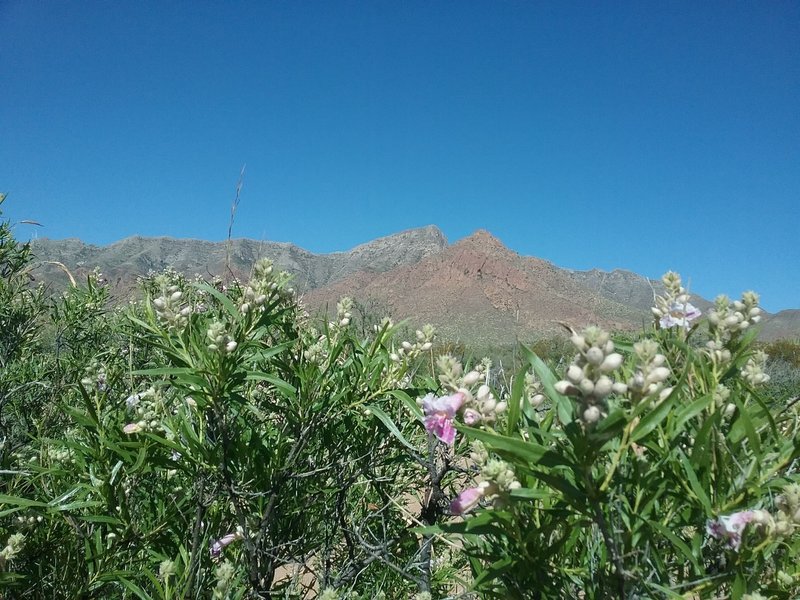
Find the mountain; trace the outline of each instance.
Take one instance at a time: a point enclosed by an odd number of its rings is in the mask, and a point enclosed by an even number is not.
[[[182,239],[131,237],[102,248],[75,240],[34,240],[32,249],[42,263],[36,273],[37,278],[62,285],[68,284],[59,262],[78,278],[98,266],[123,299],[136,284],[137,277],[169,267],[190,275],[195,273],[246,276],[255,260],[263,256],[273,259],[277,267],[294,274],[294,285],[310,310],[332,309],[341,296],[353,296],[361,308],[377,316],[389,315],[396,320],[408,318],[415,324],[432,322],[446,339],[502,345],[561,330],[560,322],[577,328],[592,323],[611,329],[638,329],[651,319],[649,311],[654,294],[662,291],[661,283],[628,271],[576,271],[560,268],[545,260],[516,254],[483,229],[451,245],[436,226],[427,226],[376,239],[343,252],[317,255],[289,243],[236,239],[229,243]],[[800,310],[789,310],[763,317],[762,339],[800,338]],[[710,304],[707,300],[693,295],[692,302],[706,312]]]
[[[76,239],[56,240],[38,239],[33,242],[34,253],[43,263],[38,273],[46,281],[65,281],[65,276],[58,265],[51,264],[53,260],[63,264],[77,277],[98,266],[107,279],[118,284],[132,284],[138,276],[170,267],[185,274],[224,274],[230,268],[234,275],[241,277],[248,274],[252,265],[258,258],[267,257],[274,261],[277,268],[288,271],[295,276],[294,287],[301,291],[320,287],[355,272],[385,271],[404,264],[415,263],[427,256],[440,252],[447,244],[446,238],[436,226],[427,226],[376,239],[347,251],[328,254],[315,254],[289,243],[236,239],[230,241],[230,263],[228,263],[228,243],[163,237],[147,238],[136,236],[102,247],[86,244]]]
[[[482,230],[418,262],[381,273],[356,273],[307,294],[304,300],[312,307],[332,305],[340,295],[349,295],[363,303],[384,308],[395,319],[412,318],[416,322],[431,322],[447,338],[498,344],[506,343],[561,329],[560,322],[578,327],[594,323],[613,329],[630,328],[642,325],[642,312],[604,297],[577,282],[568,272],[542,259],[521,256],[511,251],[489,233]]]

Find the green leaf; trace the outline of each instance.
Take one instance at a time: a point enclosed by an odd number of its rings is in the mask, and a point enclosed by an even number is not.
[[[631,441],[638,441],[645,437],[660,425],[669,414],[678,396],[678,387],[676,386],[665,400],[645,415],[631,433]]]
[[[649,525],[672,543],[675,548],[679,550],[692,565],[697,576],[702,575],[703,569],[691,549],[686,543],[673,533],[670,527],[664,525],[656,521],[648,520]]]
[[[562,424],[567,424],[573,421],[574,417],[574,409],[572,401],[569,398],[558,393],[555,388],[555,384],[558,380],[552,372],[542,360],[532,351],[525,346],[521,345],[522,350],[530,362],[548,397],[556,406],[559,419]]]
[[[485,430],[468,427],[458,424],[457,428],[470,438],[478,439],[488,445],[490,449],[509,453],[521,459],[528,465],[537,464],[544,455],[548,452],[548,448],[537,443],[499,434]]]
[[[417,418],[422,419],[423,417],[423,413],[421,409],[413,399],[409,395],[409,394],[402,390],[390,390],[389,394],[402,402]]]
[[[524,367],[518,371],[513,384],[511,396],[508,403],[509,409],[509,413],[506,432],[509,436],[516,432],[518,424],[525,383],[525,375],[528,369]]]
[[[238,321],[240,317],[240,313],[229,297],[210,285],[203,282],[199,282],[193,284],[197,289],[205,291],[216,298],[225,308],[233,318],[234,322]]]
[[[677,452],[691,489],[695,496],[704,507],[706,516],[710,516],[712,513],[711,503],[707,494],[700,483],[694,470],[683,450],[678,449]]]
[[[407,441],[392,420],[382,409],[375,405],[367,405],[366,408],[373,414],[381,420],[390,432],[396,438],[404,445],[416,453],[418,449]]]
[[[270,383],[283,394],[283,395],[291,400],[296,400],[296,389],[290,384],[276,376],[271,374],[251,371],[247,373],[246,379],[251,380],[266,381]]]
[[[25,507],[32,507],[45,508],[49,504],[42,502],[19,497],[0,494],[0,506],[7,504],[14,506]]]
[[[699,414],[708,407],[713,399],[713,394],[708,394],[701,397],[687,405],[677,410],[675,417],[671,422],[672,438],[682,433],[686,423]]]

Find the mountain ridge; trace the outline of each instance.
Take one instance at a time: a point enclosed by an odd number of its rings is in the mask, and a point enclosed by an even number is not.
[[[31,242],[34,252],[42,262],[35,275],[45,281],[67,283],[57,261],[79,276],[97,267],[125,293],[135,286],[137,277],[169,267],[188,274],[226,274],[246,278],[252,264],[260,257],[269,257],[277,267],[295,275],[294,284],[312,311],[332,306],[344,294],[395,317],[435,323],[448,338],[499,343],[555,331],[563,321],[577,328],[592,323],[615,329],[636,329],[651,318],[649,312],[654,293],[662,292],[661,282],[623,269],[582,271],[563,268],[543,258],[520,255],[484,228],[451,243],[436,225],[427,225],[376,238],[343,251],[316,254],[289,242],[259,241],[243,238],[220,242],[186,238],[131,236],[105,246],[87,244],[74,237],[62,240],[38,239]],[[800,308],[764,315],[761,338],[800,337]],[[691,301],[706,312],[712,303],[694,294]]]

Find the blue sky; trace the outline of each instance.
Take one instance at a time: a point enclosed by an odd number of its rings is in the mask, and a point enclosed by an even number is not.
[[[0,5],[0,133],[0,190],[9,193],[4,215],[13,220],[36,219],[44,225],[37,235],[106,244],[133,234],[225,239],[231,201],[242,164],[247,165],[234,236],[292,242],[316,252],[343,250],[373,238],[416,226],[437,224],[452,241],[485,227],[517,253],[542,257],[567,268],[626,268],[655,278],[669,268],[679,270],[697,292],[709,297],[755,289],[769,311],[800,306],[800,4],[796,2],[312,2],[40,2],[1,0]],[[17,235],[28,238],[34,229],[20,224]]]

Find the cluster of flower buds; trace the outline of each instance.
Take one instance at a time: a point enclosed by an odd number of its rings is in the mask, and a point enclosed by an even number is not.
[[[24,545],[25,539],[25,535],[20,533],[15,533],[9,537],[4,548],[0,552],[0,568],[4,567],[7,562],[13,560],[21,551]]]
[[[348,297],[342,297],[337,304],[337,313],[336,322],[331,324],[343,328],[350,325],[352,317],[353,300]]]
[[[312,363],[321,364],[325,362],[329,355],[328,351],[329,343],[325,335],[320,335],[317,330],[312,327],[308,327],[308,334],[310,339],[315,339],[303,351],[303,355],[306,360]]]
[[[38,524],[42,523],[43,519],[42,515],[30,515],[26,516],[22,515],[17,515],[15,519],[17,526],[21,528],[25,528],[29,529],[33,527]]]
[[[658,395],[659,401],[663,401],[673,389],[664,387],[666,381],[670,375],[670,370],[666,365],[666,357],[659,352],[660,348],[655,341],[647,339],[634,344],[634,350],[637,360],[637,366],[634,374],[628,382],[627,389],[633,402],[637,403],[646,398],[650,398]]]
[[[670,328],[677,327],[687,330],[691,327],[691,322],[701,316],[701,311],[689,302],[690,296],[682,285],[681,277],[676,273],[671,271],[665,274],[661,280],[665,288],[665,295],[655,297],[655,306],[651,308],[652,314],[656,317],[661,328]]]
[[[459,393],[463,396],[463,419],[466,424],[472,426],[482,423],[493,423],[499,414],[503,413],[507,408],[507,403],[496,398],[489,386],[485,383],[490,363],[482,362],[472,370],[462,375],[463,369],[460,363],[450,355],[440,355],[437,360],[440,382],[445,389]]]
[[[237,347],[237,343],[227,331],[225,325],[219,321],[213,321],[210,325],[207,331],[207,336],[210,341],[207,347],[210,351],[229,354],[235,351]]]
[[[750,358],[743,368],[743,377],[752,385],[759,385],[768,382],[770,378],[768,374],[764,372],[768,358],[767,354],[763,350],[758,350]]]
[[[726,348],[724,342],[720,339],[715,340],[709,340],[705,346],[705,352],[709,357],[711,359],[712,363],[719,367],[727,364],[730,362],[732,355],[730,350]]]
[[[531,406],[534,408],[538,408],[543,404],[546,399],[545,395],[543,393],[543,387],[541,382],[536,377],[533,372],[527,372],[525,375],[525,390]]]
[[[131,435],[144,432],[158,431],[163,429],[160,419],[164,411],[164,404],[161,396],[152,386],[144,392],[133,394],[126,399],[126,408],[133,413],[135,420],[125,425],[123,429],[124,433]]]
[[[262,311],[268,299],[277,294],[289,298],[293,293],[293,289],[286,286],[292,277],[284,271],[276,272],[272,260],[265,258],[261,258],[254,263],[250,280],[243,290],[239,308],[240,312],[246,314],[252,311]]]
[[[177,570],[175,562],[169,559],[165,559],[160,563],[159,568],[159,578],[163,581],[167,581],[173,577],[177,574]]]
[[[225,560],[217,566],[215,570],[216,582],[215,586],[212,591],[212,596],[213,600],[227,600],[230,596],[231,588],[233,580],[236,575],[236,568],[231,561]]]
[[[570,339],[579,351],[566,371],[566,379],[556,383],[555,388],[561,394],[576,398],[579,404],[580,417],[585,425],[590,426],[597,423],[604,415],[606,398],[612,393],[622,394],[627,390],[625,384],[613,380],[610,375],[621,366],[623,359],[622,355],[614,351],[614,345],[608,333],[597,327],[588,327],[582,334],[574,333]]]
[[[417,357],[421,354],[428,351],[432,348],[436,333],[435,329],[431,324],[427,324],[415,332],[416,342],[403,341],[398,349],[391,354],[392,361],[399,362],[405,359],[413,359]]]
[[[85,374],[80,383],[87,389],[95,389],[101,392],[105,391],[107,388],[107,380],[105,366],[94,359],[85,369]]]
[[[488,459],[483,464],[481,470],[481,481],[476,487],[465,489],[451,502],[450,509],[453,514],[461,515],[476,507],[482,500],[491,502],[496,506],[502,505],[511,491],[520,488],[521,484],[516,478],[513,470],[507,462],[497,459]]]
[[[716,408],[723,411],[723,415],[725,419],[730,419],[735,414],[736,408],[736,404],[730,401],[731,391],[725,385],[720,383],[716,387],[713,392],[713,397]]]
[[[761,320],[762,309],[758,306],[760,297],[753,291],[743,293],[741,300],[731,302],[727,296],[721,295],[716,298],[714,306],[710,311],[708,317],[711,332],[715,339],[724,341],[730,339],[742,331],[755,324]]]
[[[800,525],[800,485],[796,484],[791,484],[785,488],[781,494],[776,499],[775,503],[778,513],[775,522],[775,531],[778,536],[784,538],[791,536],[797,529]]]
[[[187,324],[192,311],[192,307],[182,304],[183,292],[175,285],[170,285],[162,295],[153,300],[153,304],[157,318],[170,329],[182,330]]]

